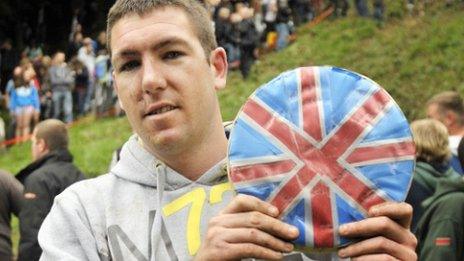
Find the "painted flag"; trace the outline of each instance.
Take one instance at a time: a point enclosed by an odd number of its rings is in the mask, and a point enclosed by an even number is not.
[[[407,121],[400,109],[386,91],[373,81],[359,74],[335,67],[305,67],[286,72],[256,90],[239,112],[230,135],[229,150],[229,178],[237,192],[255,196],[272,204],[278,208],[284,221],[298,227],[301,235],[293,242],[301,249],[318,249],[333,248],[350,243],[349,239],[341,237],[337,233],[339,225],[366,218],[369,207],[388,201],[404,201],[411,182],[414,167],[415,149]]]

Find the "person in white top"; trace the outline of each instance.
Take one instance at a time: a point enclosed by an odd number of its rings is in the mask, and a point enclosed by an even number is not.
[[[454,91],[446,91],[435,95],[430,99],[427,103],[426,109],[427,117],[437,120],[443,123],[446,127],[448,131],[449,137],[449,146],[452,153],[453,157],[457,158],[457,148],[461,140],[464,135],[464,102],[462,96],[458,92]],[[462,173],[462,169],[457,171]]]

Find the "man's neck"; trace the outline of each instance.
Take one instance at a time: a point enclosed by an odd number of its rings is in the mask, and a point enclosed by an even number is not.
[[[464,126],[453,126],[448,129],[450,137],[451,136],[464,136]]]
[[[171,168],[190,180],[194,181],[201,177],[203,174],[227,156],[227,150],[228,142],[222,126],[220,130],[215,133],[211,133],[210,135],[205,135],[205,139],[195,144],[189,144],[189,146],[182,146],[186,148],[184,151],[179,151],[174,154],[166,153],[157,153],[143,145],[148,150],[155,155],[158,159],[162,161]]]
[[[168,164],[173,167],[173,169],[182,174],[182,175],[190,180],[194,181],[200,178],[202,175],[227,156],[227,140],[225,136],[221,139],[217,140],[213,143],[204,143],[200,146],[195,147],[195,150],[189,151],[178,156],[171,160]]]

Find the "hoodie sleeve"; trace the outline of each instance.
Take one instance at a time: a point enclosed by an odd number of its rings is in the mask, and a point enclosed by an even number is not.
[[[86,214],[77,194],[73,191],[68,189],[55,198],[54,204],[50,212],[44,221],[38,235],[38,240],[43,252],[40,260],[102,260],[109,260],[108,257],[99,253],[96,239],[93,234]]]

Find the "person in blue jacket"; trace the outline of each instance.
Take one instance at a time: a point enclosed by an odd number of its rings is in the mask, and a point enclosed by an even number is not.
[[[32,82],[32,76],[29,70],[25,70],[21,75],[14,78],[14,84],[15,88],[11,91],[11,95],[9,103],[9,108],[10,112],[14,115],[16,123],[16,137],[22,137],[26,136],[30,134],[30,127],[33,117],[36,112],[40,111],[40,104],[38,92]]]

